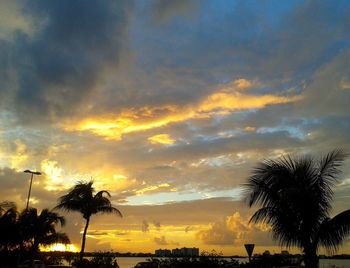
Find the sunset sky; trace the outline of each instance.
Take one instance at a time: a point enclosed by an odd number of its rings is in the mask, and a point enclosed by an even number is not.
[[[57,199],[79,180],[94,180],[96,189],[111,191],[113,204],[124,214],[123,218],[103,215],[93,217],[88,233],[87,250],[112,250],[122,252],[153,252],[156,248],[199,247],[201,251],[214,249],[225,254],[245,254],[244,242],[256,243],[256,252],[282,250],[272,241],[268,226],[248,225],[249,218],[256,208],[249,209],[243,199],[241,187],[248,177],[252,168],[261,160],[289,154],[296,155],[313,154],[316,158],[336,147],[350,152],[350,1],[263,1],[195,0],[85,1],[51,0],[26,1],[2,0],[0,6],[0,200],[15,201],[20,209],[25,208],[30,176],[22,171],[28,169],[42,171],[43,175],[34,177],[31,205],[40,208],[53,208],[57,203]],[[341,183],[336,187],[333,214],[350,207],[350,158],[344,164]],[[67,226],[63,229],[79,249],[84,221],[79,213],[66,214]],[[339,251],[350,254],[350,238]]]

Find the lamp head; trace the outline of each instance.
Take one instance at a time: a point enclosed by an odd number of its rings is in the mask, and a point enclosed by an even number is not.
[[[40,175],[43,173],[35,171],[25,170],[24,173],[30,173],[36,175]]]

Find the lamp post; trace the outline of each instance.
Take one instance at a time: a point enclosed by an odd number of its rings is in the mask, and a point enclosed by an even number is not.
[[[41,175],[41,172],[37,172],[28,170],[25,170],[24,173],[30,173],[31,175],[30,184],[29,188],[28,197],[27,201],[26,210],[28,210],[30,197],[32,185],[33,175]]]

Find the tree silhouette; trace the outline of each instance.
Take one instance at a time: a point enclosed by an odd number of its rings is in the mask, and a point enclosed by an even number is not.
[[[47,209],[42,210],[39,215],[36,208],[30,208],[24,210],[19,216],[18,222],[22,239],[30,248],[33,254],[38,254],[40,245],[45,246],[57,243],[62,243],[67,244],[71,242],[68,237],[65,233],[57,232],[55,228],[58,224],[62,226],[66,225],[64,217],[55,212],[51,211]]]
[[[17,218],[18,214],[17,209],[14,203],[8,202],[2,202],[0,205],[0,250],[2,250],[6,252],[15,248],[17,248],[20,242],[20,238],[17,226]]]
[[[121,217],[123,216],[120,211],[116,208],[112,206],[110,199],[111,196],[108,191],[103,190],[98,192],[95,194],[95,189],[91,186],[93,186],[93,181],[88,182],[80,181],[69,191],[69,193],[59,198],[59,203],[55,208],[62,209],[68,211],[77,211],[81,213],[86,222],[83,234],[80,255],[80,264],[83,258],[87,231],[89,224],[91,216],[98,213],[114,213]]]
[[[273,238],[286,247],[294,246],[301,248],[304,253],[305,266],[309,268],[314,268],[318,267],[317,251],[321,245],[330,252],[336,251],[350,231],[350,210],[344,211],[332,218],[328,217],[332,208],[331,204],[334,195],[333,188],[339,181],[340,168],[346,156],[341,150],[334,150],[318,160],[309,157],[293,158],[289,156],[276,160],[266,160],[259,164],[254,170],[245,187],[250,207],[258,204],[261,208],[254,213],[250,221],[256,223],[260,222],[270,224],[272,228]]]

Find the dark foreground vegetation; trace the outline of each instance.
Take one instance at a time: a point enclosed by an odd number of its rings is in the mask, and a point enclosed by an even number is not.
[[[334,196],[334,189],[340,182],[341,165],[347,155],[342,150],[335,150],[318,159],[307,157],[285,157],[275,160],[268,160],[264,161],[254,168],[253,172],[246,185],[247,197],[250,206],[256,205],[260,207],[251,218],[252,223],[263,223],[271,226],[274,239],[287,248],[292,247],[298,247],[303,251],[304,255],[305,266],[309,268],[319,268],[319,263],[317,252],[322,247],[332,254],[336,252],[350,232],[350,210],[346,210],[331,218],[332,203]]]
[[[251,219],[251,223],[263,223],[271,226],[273,238],[286,247],[299,247],[303,252],[302,260],[307,268],[319,268],[318,250],[322,247],[332,254],[336,252],[350,232],[350,210],[346,210],[331,218],[332,203],[334,195],[333,188],[339,184],[340,168],[346,156],[341,150],[335,150],[319,159],[308,157],[292,158],[288,156],[280,159],[263,161],[254,170],[245,187],[249,206],[255,205],[259,207]],[[68,235],[56,231],[56,227],[65,225],[65,219],[54,210],[44,209],[39,213],[37,209],[28,207],[24,211],[19,211],[13,202],[0,202],[0,267],[20,267],[24,260],[41,260],[48,265],[59,265],[65,262],[81,268],[114,268],[118,267],[115,253],[103,253],[91,255],[89,259],[83,258],[87,256],[84,251],[86,240],[86,236],[91,216],[100,213],[113,213],[122,217],[121,211],[111,205],[110,194],[106,191],[100,191],[96,193],[91,182],[79,182],[65,195],[60,198],[56,209],[80,212],[85,220],[85,227],[83,232],[81,249],[79,254],[52,255],[40,252],[40,246],[45,246],[57,243],[70,243]],[[229,259],[213,254],[204,253],[200,257],[192,258],[174,258],[152,259],[146,262],[138,264],[137,267],[155,267],[159,268],[192,267],[196,268],[227,267],[268,268],[273,267],[299,267],[301,260],[279,255],[254,257],[249,263],[240,264],[234,259]]]
[[[96,193],[92,181],[88,182],[79,182],[65,195],[60,198],[58,204],[54,210],[43,209],[39,214],[36,208],[28,207],[22,211],[17,210],[15,203],[6,201],[0,203],[0,267],[19,267],[26,261],[28,266],[33,266],[33,260],[38,260],[50,265],[59,265],[63,263],[62,256],[58,256],[40,253],[40,247],[60,243],[66,244],[70,243],[68,236],[64,233],[56,231],[56,226],[65,226],[65,218],[55,211],[55,209],[60,209],[68,211],[77,211],[81,213],[86,222],[82,238],[82,245],[79,255],[64,255],[65,261],[69,263],[78,257],[74,262],[78,267],[111,267],[106,264],[110,262],[114,265],[113,256],[106,254],[99,256],[93,257],[88,261],[83,259],[86,240],[86,235],[91,216],[100,213],[113,213],[122,216],[119,210],[111,205],[109,192],[104,190]]]
[[[39,257],[40,253],[40,246],[45,246],[56,243],[70,243],[68,236],[65,233],[57,232],[55,227],[58,225],[64,226],[66,220],[56,212],[45,209],[38,213],[37,208],[29,208],[22,211],[18,211],[16,205],[11,202],[2,202],[0,205],[0,264],[3,266],[15,266],[27,259],[34,259]]]
[[[203,252],[199,257],[191,258],[193,257],[174,258],[165,258],[157,259],[151,258],[146,262],[138,264],[135,268],[146,268],[150,267],[155,268],[219,268],[262,268],[285,267],[300,267],[301,262],[302,260],[301,256],[284,256],[280,254],[270,255],[262,255],[256,256],[250,261],[252,262],[241,263],[237,260],[233,258],[221,257],[223,256],[214,252],[209,253]]]
[[[233,258],[221,257],[220,255],[209,253],[202,253],[201,256],[193,258],[191,257],[150,258],[147,261],[138,263],[134,268],[255,268],[292,267],[299,267],[300,263],[300,258],[297,262],[293,256],[288,257],[279,255],[263,256],[257,256],[249,263],[241,263]],[[85,268],[117,268],[119,267],[114,253],[105,252],[95,253],[88,259],[84,258],[81,263],[79,259],[79,254],[75,253],[44,253],[44,252],[37,256],[47,267],[54,265],[66,265],[68,264],[74,267]],[[12,268],[17,266],[8,266]]]

